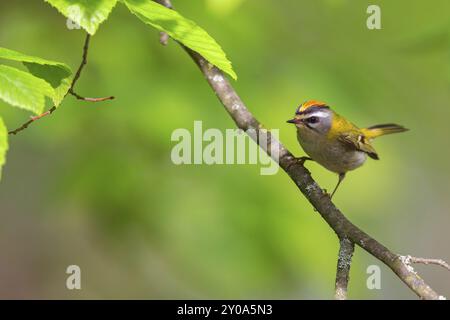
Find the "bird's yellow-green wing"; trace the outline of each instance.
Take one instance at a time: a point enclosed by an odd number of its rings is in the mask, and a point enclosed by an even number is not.
[[[364,132],[352,123],[341,116],[335,113],[332,123],[332,126],[329,132],[328,137],[330,139],[336,139],[351,149],[361,151],[366,153],[370,157],[374,159],[378,160],[379,158],[377,153],[370,143],[368,138],[364,134]]]
[[[337,139],[342,143],[351,148],[360,151],[364,152],[370,157],[377,160],[379,159],[377,152],[362,133],[358,131],[352,131],[348,132],[344,132],[338,135]]]

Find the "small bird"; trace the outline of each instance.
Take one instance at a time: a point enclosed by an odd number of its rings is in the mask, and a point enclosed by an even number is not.
[[[303,163],[307,160],[312,160],[317,162],[327,169],[338,174],[339,178],[338,182],[331,195],[332,197],[345,177],[346,173],[359,167],[365,162],[368,156],[373,159],[378,160],[378,154],[370,143],[375,138],[387,134],[403,132],[409,130],[402,126],[395,124],[382,124],[360,129],[349,121],[332,110],[323,102],[314,100],[310,100],[300,105],[296,110],[295,117],[287,122],[295,124],[297,128],[297,138],[300,144],[309,157],[302,157],[298,159]]]

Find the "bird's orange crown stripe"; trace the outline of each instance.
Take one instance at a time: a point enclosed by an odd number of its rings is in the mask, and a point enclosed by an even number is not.
[[[298,111],[300,112],[304,111],[309,108],[314,106],[317,107],[327,107],[327,104],[321,101],[315,100],[310,100],[305,102],[300,106],[300,107]]]

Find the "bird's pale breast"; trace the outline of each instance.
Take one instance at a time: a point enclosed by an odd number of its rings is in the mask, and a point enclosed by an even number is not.
[[[331,171],[338,173],[344,173],[348,171],[353,170],[361,166],[366,160],[367,156],[364,152],[353,150],[334,139],[326,139],[328,138],[309,131],[305,128],[304,130],[299,129],[297,135],[298,140],[303,149],[312,159]]]

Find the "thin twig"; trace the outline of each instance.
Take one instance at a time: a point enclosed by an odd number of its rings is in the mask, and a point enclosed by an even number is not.
[[[76,98],[76,99],[89,102],[100,102],[110,100],[112,100],[116,98],[113,96],[97,98],[93,98],[85,97],[81,96],[76,93],[72,91],[69,93]]]
[[[114,98],[113,96],[97,98],[90,98],[84,97],[78,94],[74,91],[75,86],[77,83],[85,66],[87,65],[88,59],[88,54],[91,35],[87,34],[83,48],[83,51],[82,60],[78,69],[73,79],[70,87],[68,91],[68,93],[80,100],[92,102],[98,102],[115,99]]]
[[[384,263],[414,292],[423,299],[442,299],[439,295],[413,270],[401,260],[400,255],[394,253],[367,234],[349,221],[344,215],[333,203],[328,195],[324,193],[322,188],[313,180],[309,171],[300,163],[296,159],[293,154],[268,132],[266,151],[268,155],[277,160],[280,166],[290,177],[302,193],[334,231],[340,239],[347,238],[353,243],[359,246]],[[238,127],[245,131],[249,129],[255,130],[257,134],[249,135],[253,138],[258,136],[259,130],[264,127],[247,108],[223,73],[217,68],[211,64],[199,54],[180,44],[198,66],[214,92]],[[268,150],[278,150],[276,159]],[[170,6],[170,0],[163,0],[168,2]],[[161,3],[162,0],[154,0]]]
[[[83,48],[82,60],[72,80],[71,85],[68,91],[64,97],[65,97],[69,94],[75,96],[78,100],[82,100],[92,102],[98,102],[115,99],[113,96],[101,98],[86,98],[79,95],[74,92],[75,86],[79,79],[84,68],[87,63],[88,54],[90,41],[90,35],[86,33],[86,36]],[[20,132],[28,128],[29,125],[36,121],[52,114],[57,108],[55,105],[48,110],[40,115],[31,117],[30,119],[19,127],[7,133],[11,135],[15,135]]]
[[[170,0],[156,0],[154,1],[170,9],[173,9],[173,6]]]
[[[30,119],[19,127],[15,129],[8,132],[9,135],[15,135],[20,132],[28,128],[29,125],[38,120],[44,117],[52,114],[57,108],[54,106],[48,110],[40,115],[31,117]]]
[[[52,112],[49,110],[37,116],[33,116],[32,115],[31,120],[34,121],[38,120],[50,114]]]
[[[336,278],[335,287],[335,300],[347,300],[348,285],[349,281],[349,276],[353,253],[354,253],[354,243],[347,238],[342,238],[340,241],[340,245],[337,266]]]
[[[448,270],[450,270],[450,265],[445,261],[441,259],[426,258],[416,257],[414,257],[409,255],[405,257],[405,263],[410,264],[412,263],[417,264],[423,264],[427,265],[431,264],[440,266]]]
[[[160,32],[160,41],[159,39],[160,43],[164,46],[167,46],[168,45],[168,41],[170,37],[169,36],[166,32]]]
[[[86,36],[83,48],[82,60],[73,79],[70,87],[69,92],[71,92],[74,88],[81,75],[81,73],[87,63],[87,59],[88,55],[90,40],[91,37],[90,34],[86,34]]]

